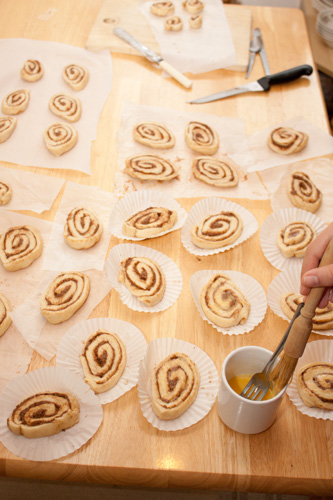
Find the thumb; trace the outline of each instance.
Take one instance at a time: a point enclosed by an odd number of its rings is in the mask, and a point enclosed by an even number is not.
[[[304,274],[302,278],[302,285],[307,288],[320,287],[333,287],[333,264],[332,264],[318,268],[313,269]]]

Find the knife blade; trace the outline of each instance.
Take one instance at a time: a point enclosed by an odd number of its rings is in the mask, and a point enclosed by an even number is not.
[[[190,88],[192,85],[192,81],[190,80],[176,69],[164,60],[160,55],[156,53],[123,29],[119,27],[113,29],[114,34],[129,44],[139,52],[151,62],[157,64],[182,85],[186,88]]]
[[[269,90],[271,86],[290,82],[299,78],[304,75],[311,75],[314,69],[309,65],[302,65],[297,67],[291,68],[275,74],[265,76],[256,81],[252,82],[227,90],[219,92],[187,102],[190,104],[197,104],[206,103],[249,92],[264,92]]]

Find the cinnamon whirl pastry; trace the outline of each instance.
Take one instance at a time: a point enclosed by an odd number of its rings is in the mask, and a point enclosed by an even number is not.
[[[200,382],[200,375],[196,364],[185,354],[176,352],[168,356],[159,363],[154,369],[151,376],[152,402],[152,408],[156,416],[162,420],[169,420],[174,419],[182,415],[192,405],[196,398],[198,393]]]
[[[38,393],[27,398],[16,406],[7,421],[8,428],[16,435],[21,435],[27,438],[37,438],[49,436],[56,434],[71,427],[79,422],[80,412],[80,408],[78,400],[72,395],[68,393],[52,392],[47,392],[43,393]]]
[[[5,116],[1,117],[0,118],[0,143],[2,143],[9,139],[10,135],[11,136],[15,129],[17,124],[17,120],[15,117],[9,116],[3,117]]]
[[[333,410],[333,364],[324,362],[314,362],[304,366],[298,371],[296,381],[299,394],[304,404],[309,407],[314,407],[329,410]]]
[[[2,294],[0,292],[0,337],[5,333],[11,324],[12,320],[9,313],[10,313],[11,309],[9,302],[6,297]]]
[[[49,101],[49,108],[52,113],[70,122],[75,122],[79,120],[81,116],[81,103],[79,99],[72,96],[67,95],[59,93],[54,95]]]
[[[150,9],[151,13],[157,16],[161,16],[162,17],[173,14],[174,10],[174,4],[170,1],[162,1],[158,2],[154,2],[151,6]]]
[[[191,233],[191,238],[193,243],[200,248],[209,249],[219,248],[230,244],[237,240],[242,233],[243,225],[242,221],[239,215],[233,212],[222,211],[220,213],[208,216],[197,225],[192,228]]]
[[[193,159],[192,168],[193,175],[199,180],[211,185],[219,187],[235,187],[238,183],[238,175],[236,170],[232,164],[226,160],[219,159],[209,156],[204,156]]]
[[[121,269],[118,277],[118,281],[125,284],[129,291],[141,302],[148,306],[153,306],[162,300],[165,290],[165,277],[158,263],[151,259],[144,257],[129,257],[121,262]]]
[[[141,180],[169,181],[175,178],[179,175],[179,168],[174,165],[171,161],[156,155],[135,155],[126,159],[125,162],[126,167],[124,171],[133,178],[137,178]]]
[[[78,91],[83,89],[87,85],[89,77],[89,72],[84,66],[76,64],[69,64],[63,69],[62,74],[64,80],[73,90]]]
[[[44,70],[43,66],[40,61],[36,60],[28,59],[24,64],[20,71],[21,76],[23,80],[31,82],[35,82],[41,79],[44,73]]]
[[[203,2],[200,0],[186,0],[183,2],[183,6],[188,13],[192,14],[196,14],[200,12],[204,9],[204,2]]]
[[[117,334],[109,332],[106,330],[99,330],[89,336],[85,343],[80,360],[84,371],[85,381],[95,393],[101,393],[106,391],[115,386],[123,373],[126,365],[126,350],[123,343]]]
[[[309,244],[314,240],[316,236],[316,232],[313,227],[309,224],[305,222],[292,222],[280,230],[277,236],[277,241],[279,248],[284,256],[284,257],[289,258],[295,257],[299,258],[303,257]]]
[[[189,19],[189,27],[192,29],[197,29],[201,28],[203,19],[202,15],[192,15]]]
[[[65,321],[72,317],[77,310],[84,304],[88,297],[90,290],[90,281],[88,276],[80,272],[66,272],[58,275],[51,283],[41,297],[40,300],[41,313],[50,324],[57,324]]]
[[[328,305],[324,308],[315,308],[315,315],[312,320],[313,328],[315,330],[328,330],[333,328],[333,303],[328,301]],[[293,316],[299,304],[303,302],[303,298],[302,294],[290,292],[283,295],[280,302],[281,308],[287,318],[292,319]]]
[[[267,140],[267,143],[271,150],[279,154],[288,155],[296,153],[304,149],[307,144],[308,140],[308,134],[286,127],[278,127],[271,132]]]
[[[164,26],[167,31],[178,31],[182,30],[183,26],[183,24],[182,19],[178,16],[173,16],[168,18],[167,18],[164,23]]]
[[[0,206],[2,206],[7,204],[10,202],[12,195],[12,191],[11,187],[7,184],[1,181],[0,182]]]
[[[297,207],[308,211],[312,213],[316,212],[320,206],[322,201],[322,194],[320,190],[316,187],[308,175],[303,172],[299,171],[291,174],[288,182],[287,191],[289,198],[293,204]]]
[[[68,214],[64,228],[64,238],[67,244],[71,247],[78,250],[91,248],[93,246],[99,241],[102,235],[103,228],[96,214],[91,210],[81,207],[76,207]]]
[[[155,149],[169,149],[175,146],[175,138],[173,133],[165,126],[159,123],[155,122],[142,122],[135,125],[133,129],[133,136],[134,140],[140,143]]]
[[[44,131],[43,134],[44,141],[47,148],[54,156],[59,156],[71,150],[76,144],[78,140],[78,132],[71,124],[58,123],[53,124]]]
[[[18,226],[10,228],[0,235],[0,259],[4,268],[8,271],[16,271],[28,267],[41,255],[43,248],[43,240],[38,230],[30,225],[23,226]]]
[[[243,324],[247,321],[250,311],[251,306],[244,295],[228,276],[222,273],[218,273],[211,278],[203,288],[200,295],[200,303],[204,313],[208,319],[218,326],[223,327],[228,327]]]
[[[16,115],[24,112],[27,107],[29,103],[30,97],[30,91],[25,89],[21,89],[10,93],[3,99],[2,104],[2,112],[6,114],[12,115]]]
[[[203,123],[197,122],[189,122],[185,131],[185,140],[189,148],[195,151],[204,155],[213,155],[218,150],[219,144],[219,139],[217,134],[212,128],[207,125]]]
[[[123,233],[127,236],[131,236],[144,238],[148,238],[154,236],[170,229],[173,227],[177,220],[177,212],[163,207],[150,207],[142,211],[138,212],[125,221],[123,225]]]

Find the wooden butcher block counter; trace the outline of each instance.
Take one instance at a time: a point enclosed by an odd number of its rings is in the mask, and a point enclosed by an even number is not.
[[[238,434],[226,427],[218,417],[215,403],[206,417],[191,427],[172,433],[157,430],[144,417],[139,406],[137,389],[133,388],[119,399],[103,407],[103,423],[91,440],[74,453],[58,460],[39,462],[20,459],[0,444],[0,477],[155,487],[211,489],[321,495],[333,494],[333,422],[303,416],[285,396],[275,424],[265,432],[255,435]],[[140,56],[112,52],[114,84],[99,119],[97,137],[91,148],[91,177],[76,171],[43,171],[78,183],[95,185],[113,193],[115,167],[117,163],[117,136],[123,104],[127,101],[144,105],[165,107],[181,111],[194,111],[244,119],[248,135],[294,117],[301,116],[324,131],[330,131],[317,72],[284,86],[277,86],[267,93],[240,96],[196,107],[186,104],[188,100],[245,83],[244,72],[224,70],[189,76],[193,81],[192,90],[186,90],[173,80],[162,77],[160,71]],[[147,341],[162,337],[175,337],[197,345],[211,357],[219,374],[225,357],[233,350],[243,345],[256,345],[274,349],[288,324],[268,308],[264,321],[251,332],[241,335],[222,335],[200,317],[191,296],[189,281],[193,273],[202,269],[229,269],[249,274],[259,281],[265,290],[278,272],[265,258],[261,250],[258,231],[251,238],[230,251],[201,259],[187,252],[181,243],[179,230],[141,243],[166,254],[180,267],[184,285],[177,302],[166,311],[149,314],[134,311],[122,304],[116,291],[112,290],[92,313],[91,317],[109,316],[131,322],[141,330]],[[84,48],[91,29],[102,4],[101,0],[56,0],[18,0],[0,3],[0,38],[26,38],[59,42]],[[303,15],[299,9],[252,7],[252,27],[261,27],[272,73],[303,64],[314,65]],[[234,199],[254,214],[260,227],[272,210],[269,201]],[[34,352],[29,369],[33,370],[51,364]],[[258,56],[249,80],[255,80],[264,74]],[[3,166],[37,172],[41,169],[0,162]],[[187,212],[198,199],[178,199]],[[45,219],[53,220],[60,197],[50,211],[42,213]],[[110,248],[121,241],[112,236]],[[312,333],[311,340],[324,338]],[[231,6],[241,13],[243,6]]]

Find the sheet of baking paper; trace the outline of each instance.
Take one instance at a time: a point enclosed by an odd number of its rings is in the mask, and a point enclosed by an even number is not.
[[[118,135],[118,171],[115,175],[115,185],[114,192],[119,195],[123,195],[128,192],[143,189],[158,189],[167,193],[175,198],[187,197],[220,196],[234,198],[267,199],[269,194],[256,173],[248,173],[247,169],[252,163],[249,153],[244,121],[239,118],[221,117],[210,114],[187,112],[151,106],[146,106],[129,103],[125,103],[122,114],[121,124]],[[199,181],[193,177],[191,168],[193,159],[201,155],[190,150],[185,142],[185,129],[189,121],[199,121],[207,124],[219,134],[220,146],[214,157],[222,158],[228,156],[236,167],[239,176],[239,185],[233,188],[218,188]],[[171,160],[181,168],[179,178],[168,182],[142,181],[130,177],[123,172],[126,158],[136,154],[156,154]],[[165,125],[175,134],[176,142],[174,149],[162,150],[153,149],[138,143],[133,138],[133,129],[136,124],[143,121],[155,121]]]
[[[308,161],[300,163],[294,163],[269,169],[259,173],[269,193],[271,200],[271,204],[273,211],[284,208],[294,207],[287,193],[287,187],[289,178],[292,173],[296,171],[301,171],[306,173],[322,193],[323,197],[321,205],[315,214],[319,218],[327,223],[332,222],[333,206],[333,184],[332,180],[333,162],[327,158],[319,158]]]
[[[56,353],[57,347],[66,331],[79,321],[87,319],[94,309],[110,291],[111,287],[109,282],[102,271],[92,270],[88,270],[84,272],[90,279],[90,292],[86,301],[80,309],[68,320],[62,323],[54,325],[49,323],[42,315],[40,309],[40,297],[45,291],[52,281],[59,273],[48,271],[44,271],[41,278],[36,284],[34,293],[20,306],[12,312],[12,318],[14,323],[29,345],[46,359],[51,360]]]
[[[71,182],[67,182],[61,202],[54,221],[50,238],[48,244],[45,249],[42,266],[43,270],[64,271],[81,271],[87,269],[93,269],[102,270],[103,268],[109,245],[111,236],[110,227],[110,215],[114,206],[117,202],[118,198],[115,194],[106,192],[97,187],[82,185]],[[103,232],[100,241],[92,247],[88,249],[80,250],[73,249],[65,242],[64,235],[64,226],[68,215],[74,207],[83,207],[92,210],[98,217],[103,227]]]
[[[8,330],[0,338],[0,364],[1,368],[0,373],[0,393],[1,393],[8,381],[19,375],[26,373],[34,350],[29,346],[13,323]]]
[[[248,168],[248,172],[260,171],[281,165],[285,165],[294,161],[296,162],[333,153],[333,137],[309,122],[302,117],[296,117],[287,121],[280,123],[258,132],[249,137],[249,151],[253,164]],[[309,137],[307,146],[300,152],[289,155],[282,155],[274,152],[267,146],[267,140],[272,130],[278,127],[287,127],[292,128],[298,131],[307,133]]]
[[[55,199],[63,185],[65,180],[41,174],[8,168],[0,166],[0,180],[10,186],[12,190],[12,197],[9,203],[2,207],[9,210],[30,210],[39,213],[50,209]]]
[[[0,101],[10,92],[21,89],[30,89],[30,101],[26,110],[17,117],[17,126],[12,135],[6,142],[0,145],[0,160],[12,162],[17,164],[49,168],[78,170],[90,175],[90,156],[91,142],[96,138],[98,121],[103,107],[112,87],[112,59],[109,51],[91,52],[84,49],[59,43],[25,39],[0,39],[0,66],[2,70],[0,76]],[[54,157],[46,148],[42,135],[43,131],[54,122],[67,122],[54,115],[48,108],[48,102],[53,95],[59,92],[74,96],[80,99],[82,107],[82,117],[72,125],[78,130],[79,137],[78,142],[72,150],[59,157]],[[66,65],[73,63],[84,65],[89,71],[89,80],[87,86],[81,91],[74,91],[65,82],[62,77],[62,70]],[[20,75],[20,70],[27,59],[37,59],[43,64],[45,73],[38,82],[25,82]]]
[[[205,0],[202,15],[203,21],[201,29],[191,29],[189,26],[189,19],[191,15],[183,8],[181,1],[174,2],[175,10],[174,15],[180,16],[183,22],[183,27],[181,31],[167,31],[164,27],[164,22],[167,17],[161,17],[154,15],[150,12],[150,7],[153,2],[149,1],[140,0],[140,10],[146,18],[160,47],[162,57],[173,66],[183,73],[190,72],[194,74],[201,73],[231,66],[236,64],[236,54],[229,25],[226,17],[222,0]]]

